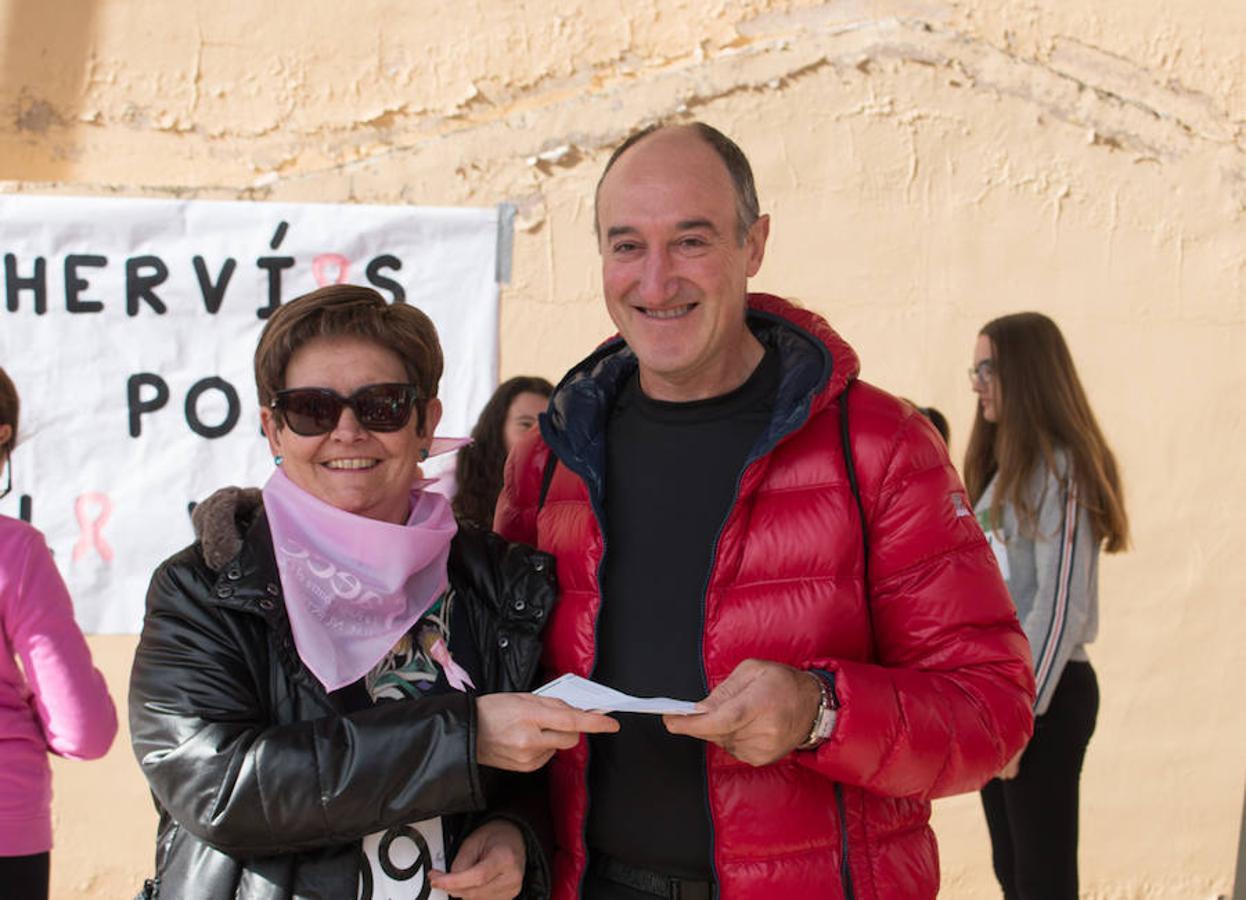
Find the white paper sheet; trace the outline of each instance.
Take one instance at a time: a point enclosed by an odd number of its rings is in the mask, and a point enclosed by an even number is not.
[[[693,715],[703,712],[697,703],[661,697],[651,698],[634,697],[573,674],[565,674],[534,691],[538,695],[562,700],[575,708],[588,711],[642,713],[664,715]]]

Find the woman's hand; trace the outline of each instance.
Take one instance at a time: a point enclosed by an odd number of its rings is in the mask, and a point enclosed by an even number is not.
[[[577,745],[582,733],[614,733],[620,728],[617,721],[605,715],[577,710],[560,700],[521,693],[499,693],[480,696],[476,701],[478,726],[476,757],[479,764],[512,771],[529,772],[540,768],[551,758],[556,750],[573,748]]]
[[[447,873],[433,871],[429,873],[429,883],[432,887],[462,900],[511,900],[518,895],[522,887],[526,861],[526,851],[522,833],[516,825],[504,820],[492,820],[479,827],[464,840]]]

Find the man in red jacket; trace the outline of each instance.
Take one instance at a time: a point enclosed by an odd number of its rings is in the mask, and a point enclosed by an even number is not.
[[[763,260],[770,218],[760,215],[750,166],[739,148],[717,130],[700,124],[647,130],[629,139],[612,156],[598,186],[596,219],[606,305],[619,332],[563,378],[536,432],[512,452],[494,524],[500,533],[556,554],[561,594],[546,635],[546,664],[553,674],[576,673],[633,695],[703,699],[705,713],[688,717],[621,716],[622,729],[559,754],[550,766],[556,834],[555,897],[618,900],[654,898],[927,898],[938,892],[937,850],[928,822],[930,798],[975,789],[1002,769],[1031,733],[1033,688],[1028,647],[990,551],[938,436],[912,407],[857,379],[857,357],[823,319],[782,299],[746,291]]]

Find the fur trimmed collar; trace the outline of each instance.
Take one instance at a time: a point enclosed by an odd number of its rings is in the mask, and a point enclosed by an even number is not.
[[[212,571],[219,572],[240,552],[246,531],[262,504],[261,489],[230,486],[218,490],[194,507],[191,517],[196,538],[200,541],[205,562]]]

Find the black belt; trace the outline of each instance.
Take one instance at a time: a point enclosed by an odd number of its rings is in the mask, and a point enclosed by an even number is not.
[[[624,863],[616,859],[593,853],[591,867],[596,876],[606,881],[669,900],[713,900],[713,883],[709,881],[696,881],[672,877],[656,871]]]

